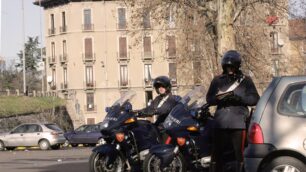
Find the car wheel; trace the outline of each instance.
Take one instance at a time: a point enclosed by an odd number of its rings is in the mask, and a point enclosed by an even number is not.
[[[286,156],[282,156],[284,157],[279,157],[273,160],[266,166],[265,167],[263,171],[266,172],[272,172],[270,171],[277,172],[303,172],[304,168],[305,170],[305,165],[299,160],[295,158]]]
[[[68,147],[70,143],[69,142],[67,139],[63,145],[63,147]]]
[[[87,144],[91,147],[95,147],[97,145],[95,144],[91,144],[93,143],[89,144]]]
[[[0,151],[4,151],[5,149],[5,145],[4,144],[0,139]]]
[[[77,144],[71,144],[72,147],[77,147],[79,145]]]
[[[46,150],[50,149],[50,144],[48,140],[42,140],[39,142],[39,146],[41,150]]]

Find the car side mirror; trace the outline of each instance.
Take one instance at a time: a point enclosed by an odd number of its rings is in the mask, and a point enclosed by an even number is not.
[[[302,108],[305,113],[306,111],[306,85],[305,85],[302,90],[301,95],[302,93],[301,97],[302,95],[302,103],[301,101],[302,105]]]

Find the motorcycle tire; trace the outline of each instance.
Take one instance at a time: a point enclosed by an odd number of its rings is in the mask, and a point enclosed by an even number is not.
[[[120,155],[118,155],[116,161],[115,159],[114,163],[108,166],[106,165],[107,155],[103,155],[99,153],[95,152],[93,152],[90,157],[89,160],[89,164],[90,172],[124,172],[125,167],[125,163],[124,158]]]
[[[143,163],[143,171],[146,172],[163,172],[170,171],[181,172],[185,172],[186,170],[186,166],[185,161],[182,155],[180,154],[176,155],[174,158],[174,159],[169,166],[163,169],[160,168],[160,159],[156,156],[152,154],[148,154],[145,159]]]

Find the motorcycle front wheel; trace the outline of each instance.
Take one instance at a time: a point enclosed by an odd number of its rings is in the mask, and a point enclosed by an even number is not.
[[[108,158],[110,158],[106,155],[103,155],[99,153],[95,152],[93,152],[90,157],[89,160],[90,172],[124,172],[124,161],[122,157],[123,156],[118,155],[114,162],[111,164],[107,165]]]
[[[145,159],[143,163],[143,171],[146,172],[170,172],[168,171],[175,172],[184,172],[186,171],[186,167],[184,159],[182,155],[180,154],[176,155],[173,160],[168,167],[162,169],[160,168],[161,160],[156,156],[152,154],[148,154]]]

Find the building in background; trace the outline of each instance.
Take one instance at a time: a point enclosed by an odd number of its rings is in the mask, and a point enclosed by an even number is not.
[[[48,83],[47,91],[55,93],[67,99],[68,103],[67,107],[71,117],[77,126],[85,122],[86,124],[101,122],[106,115],[105,108],[110,105],[124,93],[129,90],[137,91],[137,95],[133,101],[134,110],[145,107],[148,101],[154,97],[156,93],[152,88],[152,79],[160,75],[165,75],[170,77],[175,91],[177,87],[176,72],[176,42],[175,29],[171,28],[171,33],[165,30],[164,35],[159,35],[159,26],[154,24],[150,17],[144,17],[143,27],[137,29],[136,33],[142,35],[136,38],[131,35],[130,10],[125,6],[124,2],[116,1],[104,1],[100,0],[92,1],[75,0],[71,1],[55,0],[44,0],[40,1],[35,1],[34,4],[43,6],[45,22],[46,72]],[[159,41],[153,41],[160,36],[165,37]]]
[[[6,61],[4,60],[5,59],[0,56],[0,72],[4,71],[5,69],[6,71]]]

